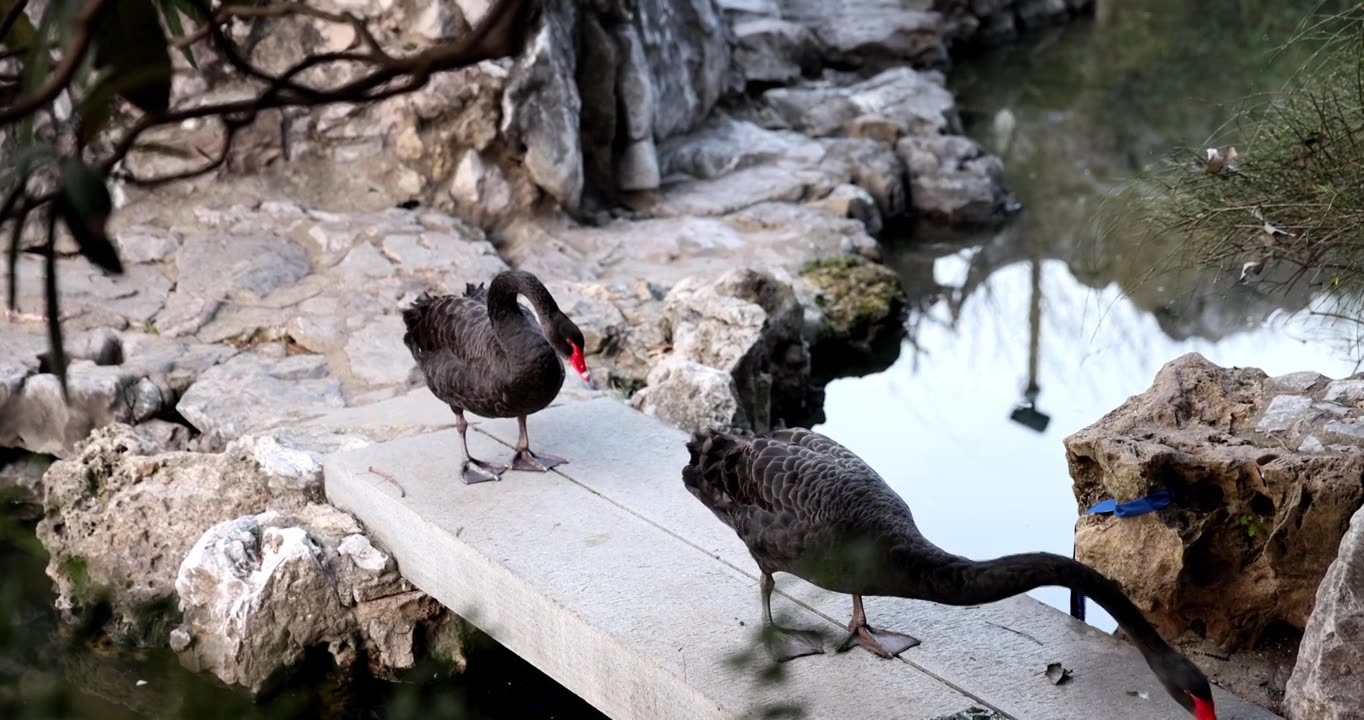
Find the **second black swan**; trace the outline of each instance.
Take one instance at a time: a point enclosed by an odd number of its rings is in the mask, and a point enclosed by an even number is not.
[[[406,330],[403,341],[425,375],[430,391],[453,409],[464,452],[461,477],[466,484],[499,479],[509,466],[471,458],[468,451],[466,409],[484,418],[518,418],[519,440],[510,464],[516,470],[545,471],[567,461],[562,458],[530,451],[526,417],[547,407],[558,394],[566,377],[561,357],[588,383],[591,378],[583,357],[584,334],[561,310],[545,286],[531,273],[510,269],[497,274],[487,287],[468,285],[463,296],[423,294],[402,312]],[[518,303],[518,296],[525,296],[535,309],[535,315]]]
[[[853,613],[843,651],[855,644],[888,658],[920,643],[914,637],[869,626],[863,608],[862,595],[894,596],[962,606],[998,601],[1047,585],[1076,589],[1105,608],[1129,634],[1170,696],[1198,720],[1217,720],[1211,688],[1203,671],[1166,643],[1115,582],[1072,558],[1046,553],[1028,553],[979,562],[949,553],[922,537],[905,502],[859,457],[833,440],[810,430],[787,429],[752,437],[710,430],[693,436],[687,446],[691,458],[682,475],[686,488],[742,539],[760,569],[765,638],[768,650],[778,662],[823,651],[818,634],[776,626],[769,605],[776,571],[788,572],[826,589],[853,595]]]

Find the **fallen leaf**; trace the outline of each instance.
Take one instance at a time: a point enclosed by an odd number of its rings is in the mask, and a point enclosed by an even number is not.
[[[1057,662],[1049,663],[1045,672],[1047,679],[1055,685],[1059,685],[1070,679],[1072,672],[1070,669],[1063,667],[1061,663]]]

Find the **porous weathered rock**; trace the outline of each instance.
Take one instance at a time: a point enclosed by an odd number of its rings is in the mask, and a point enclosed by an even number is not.
[[[768,273],[751,270],[733,270],[712,281],[689,279],[677,284],[665,298],[662,314],[665,330],[671,342],[671,357],[719,369],[733,378],[736,401],[744,419],[752,429],[763,431],[776,427],[776,421],[805,411],[809,366],[808,350],[803,333],[803,313],[789,283]]]
[[[45,475],[44,519],[38,524],[38,536],[51,555],[47,570],[56,585],[58,608],[70,615],[107,603],[111,611],[108,630],[115,636],[141,643],[165,641],[167,613],[173,601],[176,572],[182,559],[204,531],[225,518],[272,509],[293,510],[322,497],[319,483],[301,486],[291,478],[269,475],[255,459],[252,442],[238,443],[222,454],[168,452],[139,428],[118,424],[96,430],[72,458],[54,463]]]
[[[727,372],[676,356],[669,356],[654,366],[647,378],[647,385],[631,398],[631,406],[691,433],[707,429],[725,429],[750,426],[738,399],[738,392],[732,376]]]
[[[1067,457],[1078,503],[1083,509],[1102,499],[1132,500],[1164,488],[1173,496],[1169,508],[1132,518],[1086,515],[1076,525],[1076,557],[1120,582],[1132,599],[1167,637],[1201,640],[1226,652],[1253,647],[1273,628],[1305,628],[1317,588],[1351,519],[1364,501],[1364,446],[1360,439],[1326,429],[1329,425],[1355,419],[1361,410],[1328,402],[1320,385],[1299,402],[1257,368],[1220,368],[1195,353],[1170,361],[1157,375],[1150,389],[1132,398],[1093,425],[1065,439]],[[1295,449],[1308,436],[1327,438],[1331,443],[1314,452]],[[1297,408],[1297,420],[1285,420],[1286,406]]]
[[[1359,720],[1364,717],[1364,686],[1359,679],[1364,664],[1364,575],[1364,509],[1356,512],[1315,595],[1315,604],[1298,651],[1296,664],[1287,685],[1283,703],[1284,710],[1290,720],[1308,720],[1327,717],[1342,720]]]
[[[368,658],[370,671],[383,677],[413,667],[421,650],[424,625],[438,628],[447,622],[447,610],[403,580],[391,558],[371,544],[353,517],[327,505],[311,504],[289,513],[270,511],[219,522],[201,535],[180,564],[175,586],[184,622],[173,631],[175,648],[183,664],[193,670],[210,672],[224,682],[259,692],[301,660],[311,648],[325,647],[339,667],[348,668],[360,657]]]

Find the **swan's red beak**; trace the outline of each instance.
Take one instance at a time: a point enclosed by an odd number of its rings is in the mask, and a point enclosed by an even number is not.
[[[1217,720],[1213,701],[1210,699],[1205,700],[1199,698],[1191,693],[1189,694],[1194,706],[1194,716],[1195,720]]]
[[[591,383],[590,373],[587,368],[581,348],[570,341],[569,343],[572,348],[572,354],[570,358],[570,364],[576,370],[584,382]]]

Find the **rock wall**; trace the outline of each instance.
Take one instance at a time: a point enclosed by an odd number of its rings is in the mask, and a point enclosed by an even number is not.
[[[1356,512],[1332,562],[1316,593],[1315,606],[1308,624],[1285,695],[1284,710],[1291,720],[1305,720],[1328,717],[1340,720],[1358,720],[1364,717],[1364,688],[1358,677],[1364,658],[1364,612],[1360,599],[1364,597],[1364,510]]]
[[[1364,421],[1359,401],[1364,398],[1364,377],[1334,380],[1309,372],[1273,377],[1253,368],[1220,368],[1194,353],[1170,361],[1157,375],[1151,388],[1064,441],[1075,493],[1081,511],[1102,499],[1132,500],[1164,488],[1173,496],[1168,508],[1142,516],[1083,515],[1076,525],[1076,557],[1118,581],[1166,637],[1219,656],[1285,644],[1290,666],[1293,646],[1312,616],[1317,591],[1352,518],[1364,503]],[[1286,676],[1272,670],[1258,688],[1246,688],[1246,694],[1273,705],[1281,696]],[[1216,680],[1219,666],[1207,665]]]

